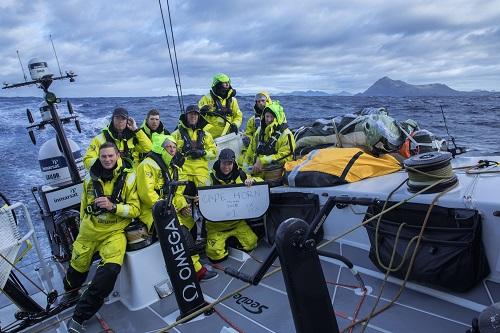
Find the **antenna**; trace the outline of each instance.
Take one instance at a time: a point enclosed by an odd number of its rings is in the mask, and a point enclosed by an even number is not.
[[[56,60],[58,67],[61,78],[63,76],[59,62],[56,51],[54,45],[51,34],[49,34],[49,36],[52,46]]]
[[[444,124],[447,134],[453,145],[453,147],[452,148],[448,147],[448,151],[451,152],[453,157],[454,157],[459,154],[462,154],[466,152],[466,147],[458,147],[456,144],[455,139],[454,137],[450,135],[446,121],[446,119],[442,105],[440,105],[441,112],[443,117]]]
[[[21,61],[20,54],[19,56],[19,52],[17,49],[16,51],[19,61],[23,74],[25,82],[27,82],[27,77],[25,73],[23,65]]]

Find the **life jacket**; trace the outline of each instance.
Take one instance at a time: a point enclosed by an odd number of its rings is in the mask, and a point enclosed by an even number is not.
[[[171,181],[178,181],[178,170],[176,167],[172,167],[172,178],[169,174],[168,169],[160,154],[154,152],[150,152],[147,156],[156,162],[160,168],[164,180],[164,184],[162,188],[156,191],[161,198],[165,198],[168,194],[169,186],[168,186]],[[172,193],[175,193],[177,186],[171,187]]]
[[[123,137],[124,147],[123,151],[120,151],[120,155],[122,158],[133,159],[131,150],[128,146],[128,139]],[[103,133],[105,137],[106,141],[112,143],[116,145],[116,139],[113,138],[110,133],[109,130],[103,130]],[[137,140],[134,136],[134,142],[135,144]]]
[[[213,91],[211,89],[210,93],[211,97],[214,102],[215,106],[215,110],[211,113],[213,113],[217,116],[221,117],[225,119],[232,114],[231,103],[232,105],[232,97],[234,96],[234,92],[231,92],[229,96],[227,97],[225,106],[223,106],[221,101]]]
[[[259,134],[259,139],[256,150],[256,155],[271,155],[276,154],[276,145],[280,136],[288,127],[287,123],[282,123],[276,127],[273,133],[266,142],[264,140],[265,128],[261,127]]]
[[[122,200],[121,196],[126,179],[127,173],[125,170],[127,167],[131,167],[130,163],[126,162],[126,160],[122,158],[123,164],[119,171],[119,174],[115,181],[113,185],[113,190],[111,196],[109,199],[112,203],[117,204],[123,201]],[[102,185],[97,178],[91,176],[94,193],[94,198],[103,197],[104,195],[104,191]],[[91,214],[97,215],[103,212],[102,210],[95,206],[94,202],[86,207],[86,211]]]
[[[184,154],[193,149],[204,149],[203,142],[205,134],[206,133],[202,130],[197,131],[197,137],[196,141],[193,141],[190,137],[187,131],[187,129],[182,126],[179,126],[178,129],[184,142],[184,146],[182,148],[182,153]]]

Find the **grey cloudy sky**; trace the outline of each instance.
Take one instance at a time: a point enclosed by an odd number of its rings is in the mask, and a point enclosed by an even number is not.
[[[234,87],[240,92],[251,93],[265,89],[272,93],[299,90],[321,90],[332,93],[344,90],[355,93],[364,91],[379,78],[386,76],[413,84],[444,83],[457,90],[500,90],[500,0],[447,0],[411,1],[354,0],[346,1],[322,0],[295,1],[287,0],[248,1],[170,0],[171,11],[182,85],[184,93],[202,94],[207,92],[214,73],[223,72],[230,75]],[[85,0],[1,0],[0,8],[0,81],[12,83],[23,80],[16,53],[19,49],[24,66],[33,57],[45,59],[53,72],[58,73],[49,38],[51,33],[63,70],[74,70],[79,76],[74,84],[58,84],[56,89],[61,96],[156,96],[176,94],[157,0]],[[15,96],[38,95],[34,88],[18,88],[0,91],[0,96]],[[166,14],[166,0],[161,0]]]

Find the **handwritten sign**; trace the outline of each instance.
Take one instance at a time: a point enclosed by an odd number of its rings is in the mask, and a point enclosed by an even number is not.
[[[244,219],[257,218],[265,214],[269,206],[269,187],[267,183],[258,183],[248,187],[242,184],[226,186],[222,186],[202,187],[198,189],[199,199],[199,206],[202,216],[206,219],[214,222]]]

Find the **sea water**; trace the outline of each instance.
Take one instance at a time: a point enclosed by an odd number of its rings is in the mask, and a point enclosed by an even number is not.
[[[500,95],[467,97],[417,97],[405,98],[383,97],[340,97],[335,96],[319,97],[285,96],[276,97],[284,107],[290,128],[311,124],[316,118],[330,118],[358,111],[365,107],[385,107],[389,111],[389,115],[399,121],[410,119],[417,121],[421,127],[443,138],[448,136],[443,119],[442,106],[450,135],[454,137],[457,145],[469,147],[468,156],[493,155],[500,155],[500,139],[498,133],[500,126]],[[32,144],[26,130],[27,122],[26,109],[33,111],[36,121],[40,120],[39,106],[41,98],[0,98],[0,190],[11,202],[22,201],[28,205],[44,250],[50,256],[50,251],[36,203],[31,193],[31,188],[44,183],[38,162],[38,150],[41,144],[55,135],[55,131],[49,127],[41,131],[36,131],[37,145]],[[177,96],[142,98],[75,98],[71,100],[81,122],[82,134],[78,133],[73,123],[65,125],[67,135],[79,144],[84,153],[92,137],[98,134],[102,128],[109,123],[112,110],[117,106],[124,106],[140,127],[149,109],[156,108],[160,110],[163,123],[172,132],[177,125],[180,110]],[[243,128],[253,112],[253,97],[244,96],[237,98],[244,117]],[[184,99],[184,105],[196,103],[201,96],[188,95]],[[60,116],[68,115],[64,97],[60,107]]]

